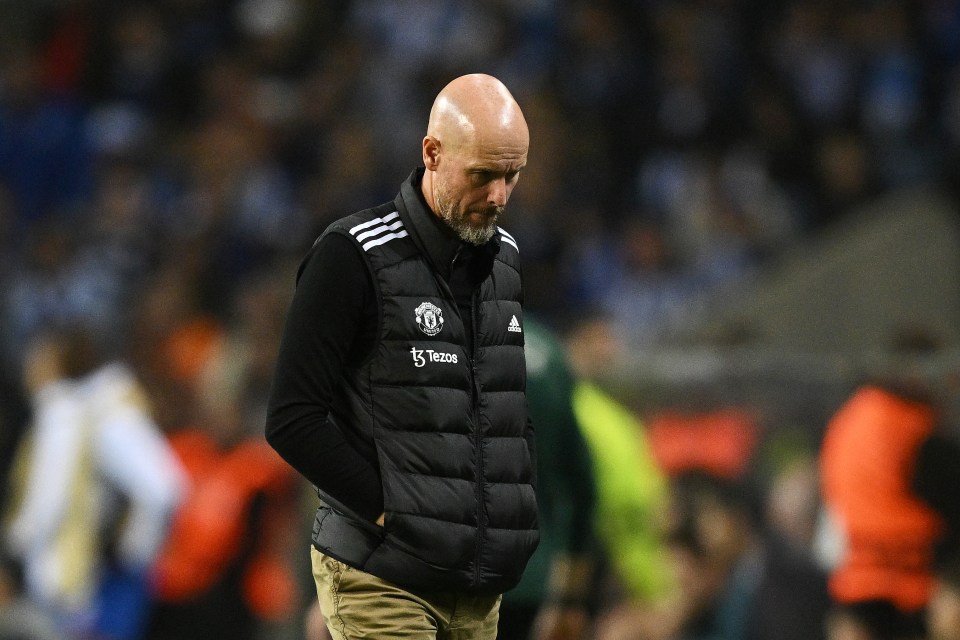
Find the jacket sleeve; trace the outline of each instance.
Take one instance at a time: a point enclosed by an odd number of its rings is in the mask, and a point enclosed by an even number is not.
[[[379,468],[352,446],[329,418],[331,403],[347,363],[363,356],[372,348],[372,333],[363,331],[375,309],[375,294],[372,281],[358,248],[346,237],[332,232],[323,236],[307,256],[301,269],[280,345],[268,407],[265,434],[268,442],[288,463],[323,492],[366,519],[374,522],[384,510]]]
[[[88,447],[89,431],[85,426],[82,404],[78,400],[69,383],[59,381],[47,385],[36,393],[34,399],[34,420],[30,436],[32,445],[23,497],[7,532],[7,542],[16,555],[21,556],[51,544],[61,526],[70,503],[72,483]]]

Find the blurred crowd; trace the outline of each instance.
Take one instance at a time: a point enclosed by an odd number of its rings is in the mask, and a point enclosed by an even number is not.
[[[960,184],[960,8],[955,0],[826,2],[822,0],[649,2],[380,0],[164,0],[159,2],[49,1],[0,4],[0,268],[6,300],[4,347],[10,357],[30,331],[50,317],[78,317],[124,336],[138,310],[130,301],[167,287],[180,289],[186,302],[224,322],[248,280],[298,257],[328,222],[361,206],[390,199],[418,156],[431,96],[452,76],[479,69],[502,78],[523,104],[533,131],[532,160],[507,225],[523,244],[530,306],[551,315],[586,306],[611,311],[635,341],[656,340],[678,319],[695,312],[725,284],[749,277],[755,267],[877,194],[915,183]]]
[[[167,579],[156,584],[168,627],[131,613],[130,625],[148,625],[154,638],[220,637],[217,625],[231,617],[231,635],[293,632],[311,587],[301,557],[310,515],[302,487],[258,448],[275,353],[297,265],[317,235],[335,218],[391,199],[418,159],[430,101],[449,78],[480,70],[502,78],[523,107],[531,129],[531,159],[503,222],[522,247],[529,309],[556,326],[573,326],[581,313],[601,313],[630,345],[654,344],[730,286],[747,280],[772,259],[823,231],[857,205],[904,186],[933,184],[960,198],[960,5],[957,0],[624,1],[554,0],[39,0],[31,2],[0,1],[0,470],[13,467],[16,448],[38,411],[31,384],[62,379],[84,339],[64,329],[79,327],[96,338],[80,378],[120,362],[135,380],[176,462],[163,517],[173,521],[170,540],[151,551],[164,559]],[[776,486],[808,514],[811,459]],[[728,493],[697,481],[684,489],[682,505],[728,505]],[[72,394],[45,397],[47,409],[88,402]],[[749,518],[725,527],[735,540],[745,541]],[[143,585],[142,567],[117,577]],[[16,492],[3,484],[0,499]]]

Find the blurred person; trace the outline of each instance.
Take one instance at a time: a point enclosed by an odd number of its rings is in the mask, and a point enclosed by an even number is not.
[[[159,554],[152,577],[152,585],[157,601],[145,636],[150,640],[200,640],[222,637],[253,640],[292,617],[299,596],[291,564],[291,542],[296,540],[294,525],[301,523],[299,485],[296,474],[261,438],[251,434],[238,399],[218,388],[216,395],[203,395],[197,425],[178,429],[169,435],[171,445],[188,474],[186,497],[174,514],[169,535]]]
[[[71,237],[68,227],[59,220],[48,220],[34,225],[23,237],[19,259],[9,273],[5,274],[0,313],[5,330],[0,337],[5,358],[15,366],[10,368],[15,370],[24,357],[24,350],[30,338],[43,326],[81,317],[87,306],[82,287],[77,286],[73,265],[76,252],[76,239]]]
[[[808,556],[780,544],[765,533],[761,519],[758,489],[748,477],[726,478],[693,467],[671,477],[670,550],[681,587],[679,600],[675,612],[679,613],[678,626],[672,637],[688,640],[812,640],[825,637],[824,621],[829,604],[824,576]]]
[[[608,371],[621,352],[621,343],[608,319],[601,316],[587,316],[566,335],[571,367],[577,378],[573,398],[574,412],[590,451],[597,491],[594,527],[605,567],[601,570],[600,583],[609,582],[612,586],[601,589],[603,596],[594,596],[597,613],[597,637],[616,640],[624,633],[656,633],[674,592],[675,582],[665,555],[665,531],[668,497],[666,477],[656,464],[642,424],[633,413],[600,386],[599,378]]]
[[[105,161],[97,173],[96,187],[80,218],[49,216],[33,224],[20,238],[20,246],[13,252],[15,258],[1,288],[0,319],[6,327],[0,347],[16,364],[20,361],[29,338],[46,326],[82,323],[92,331],[120,336],[127,319],[129,294],[139,284],[150,265],[151,249],[155,241],[144,224],[145,195],[139,170],[124,162]]]
[[[502,640],[573,640],[584,638],[589,627],[595,544],[593,536],[595,492],[591,456],[573,409],[574,380],[562,345],[545,326],[528,315],[525,324],[525,352],[527,367],[527,396],[531,418],[536,425],[539,522],[541,540],[518,586],[505,594],[501,604],[498,637]]]
[[[827,215],[836,217],[877,193],[876,185],[872,184],[871,162],[866,139],[858,134],[843,130],[836,131],[832,130],[823,134],[814,149],[815,175],[816,182],[814,186],[819,208]]]
[[[650,417],[645,426],[638,424],[655,472],[659,474],[663,485],[657,535],[662,580],[672,586],[646,601],[636,598],[612,609],[598,622],[597,637],[604,640],[777,640],[810,640],[823,637],[823,621],[829,604],[824,573],[818,569],[810,556],[771,531],[764,520],[762,490],[753,478],[753,460],[757,442],[757,429],[751,413],[732,406],[711,411],[688,413],[669,409]],[[607,338],[594,344],[617,344]],[[595,328],[601,338],[608,332]],[[617,450],[628,448],[623,442]]]
[[[82,326],[47,332],[34,340],[28,348],[24,364],[24,385],[32,400],[33,421],[19,452],[13,477],[12,510],[4,531],[11,550],[24,564],[27,592],[59,621],[66,633],[122,640],[140,637],[151,602],[147,580],[157,553],[166,536],[171,515],[183,492],[183,470],[153,421],[146,398],[135,376],[123,361],[105,357],[106,349]]]
[[[249,274],[238,283],[230,312],[219,335],[211,341],[208,355],[198,367],[194,383],[199,395],[211,398],[230,398],[238,412],[238,428],[246,437],[261,436],[265,418],[277,351],[283,329],[283,319],[271,311],[289,304],[290,294],[286,285],[287,263],[268,264],[254,273]]]
[[[771,533],[781,538],[784,543],[813,557],[815,536],[820,505],[820,491],[817,452],[802,444],[784,442],[789,437],[781,437],[771,448],[779,447],[779,461],[774,460],[770,478],[767,482],[764,509],[766,523]]]
[[[326,626],[320,606],[319,600],[314,599],[313,601],[307,608],[304,619],[304,640],[332,640],[330,633]]]
[[[616,234],[617,265],[598,295],[602,296],[599,301],[634,343],[654,343],[667,337],[672,327],[702,304],[707,287],[701,286],[693,272],[683,260],[677,260],[660,225],[639,221],[627,221]]]
[[[204,355],[184,377],[189,396],[198,402],[183,416],[188,423],[172,427],[168,438],[190,477],[185,500],[175,514],[169,537],[158,560],[153,580],[159,602],[153,615],[148,636],[151,640],[203,638],[225,634],[234,639],[256,637],[288,622],[302,592],[293,575],[292,558],[301,551],[297,529],[300,523],[301,489],[297,474],[261,438],[268,388],[281,327],[274,314],[266,313],[287,298],[284,288],[277,286],[274,273],[269,270],[241,281],[230,320],[205,349],[187,349]]]
[[[176,261],[164,262],[144,285],[134,304],[127,342],[129,357],[155,404],[157,422],[166,434],[193,425],[198,408],[200,380],[208,370],[224,339],[225,330],[221,321],[200,304],[196,283],[200,278],[191,259],[185,257]]]
[[[946,529],[936,545],[933,575],[934,585],[925,610],[929,640],[960,640],[960,502],[956,498],[956,489],[960,484],[960,445],[956,440],[956,430],[951,434],[935,434],[922,446],[917,459],[917,472],[911,485],[918,495],[943,517]]]
[[[960,480],[960,446],[945,434],[943,409],[933,379],[921,369],[923,359],[939,350],[938,340],[924,331],[898,331],[893,352],[895,362],[860,385],[828,422],[822,445],[819,466],[824,507],[817,542],[822,559],[830,569],[830,591],[835,604],[832,623],[838,638],[859,634],[871,640],[912,640],[925,634],[925,612],[935,585],[933,570],[937,554],[956,547],[960,521],[960,511],[955,492]]]
[[[3,78],[3,90],[0,94],[0,181],[10,190],[16,217],[15,231],[23,233],[40,220],[50,217],[67,217],[77,212],[92,190],[93,158],[84,127],[84,112],[80,100],[69,92],[56,90],[52,66],[43,45],[13,41],[0,56],[0,74]]]
[[[133,109],[146,112],[170,107],[173,97],[167,94],[173,90],[172,65],[175,56],[184,54],[177,50],[170,30],[172,25],[163,23],[171,16],[163,16],[164,10],[153,4],[127,3],[120,5],[106,7],[90,6],[92,15],[87,18],[93,31],[88,41],[92,50],[84,79],[88,90],[105,102],[122,103]]]
[[[523,287],[516,241],[497,224],[527,161],[529,130],[519,106],[502,82],[482,73],[456,77],[436,95],[422,143],[422,166],[413,171],[395,200],[336,221],[317,241],[301,267],[278,358],[266,427],[266,438],[289,463],[318,488],[321,500],[312,537],[313,570],[324,617],[333,638],[495,638],[501,592],[516,585],[537,543],[534,436],[525,401]]]
[[[775,65],[779,79],[788,86],[797,109],[805,120],[818,127],[826,128],[838,125],[850,116],[855,107],[858,67],[852,44],[845,36],[847,32],[835,26],[849,19],[851,10],[828,4],[813,2],[799,2],[791,4],[775,18],[769,26],[776,32],[773,48],[768,54],[768,62]]]

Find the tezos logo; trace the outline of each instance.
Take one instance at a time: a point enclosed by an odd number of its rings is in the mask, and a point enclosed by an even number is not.
[[[414,365],[419,368],[425,366],[427,361],[433,362],[450,363],[458,364],[458,358],[457,354],[437,351],[430,349],[425,350],[412,347],[410,351],[413,358]]]
[[[443,319],[441,309],[435,305],[429,302],[422,302],[415,310],[417,324],[424,333],[429,336],[434,336],[439,333],[443,326]]]

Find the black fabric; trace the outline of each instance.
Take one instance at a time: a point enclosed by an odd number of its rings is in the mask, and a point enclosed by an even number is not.
[[[887,600],[868,600],[836,607],[839,611],[849,616],[866,629],[870,638],[877,640],[911,640],[926,637],[926,623],[923,612],[904,612]]]
[[[349,442],[342,431],[329,422],[330,402],[343,369],[358,366],[371,350],[376,336],[377,316],[374,291],[370,275],[355,244],[343,236],[329,235],[317,242],[304,260],[298,275],[298,294],[294,296],[281,343],[269,403],[265,434],[268,441],[284,459],[315,485],[324,487],[326,492],[372,522],[382,513],[382,495],[379,473],[371,462],[372,446],[366,447],[367,456],[361,455],[362,445]]]
[[[533,463],[533,432],[526,413],[522,325],[522,281],[516,248],[496,238],[480,248],[464,244],[427,209],[419,190],[420,173],[414,173],[394,201],[337,221],[325,232],[303,270],[291,310],[268,417],[267,437],[284,457],[315,483],[329,507],[315,527],[314,547],[356,567],[410,589],[446,589],[478,593],[499,593],[515,584],[537,542]],[[353,278],[310,273],[334,237],[350,242],[358,259],[349,263]],[[347,544],[342,532],[351,528],[350,521],[366,530],[382,509],[387,518],[381,536],[356,536]],[[324,440],[348,450],[352,461],[345,465],[325,449],[303,452],[302,448],[321,447]],[[342,303],[340,296],[346,296],[345,316],[333,329],[323,324]],[[317,468],[329,464],[348,467],[349,481]],[[369,274],[363,296],[343,289],[358,286],[356,272]],[[366,483],[376,477],[378,496]],[[369,339],[369,326],[376,326],[376,339]],[[307,289],[307,282],[327,289]]]
[[[500,603],[497,640],[530,640],[539,610],[539,604]]]
[[[937,434],[930,437],[921,445],[918,451],[912,481],[912,490],[926,503],[943,517],[945,524],[945,530],[936,547],[937,563],[941,562],[960,553],[960,500],[956,491],[960,484],[960,444],[946,436]]]
[[[765,542],[763,574],[758,583],[752,606],[753,610],[748,632],[749,640],[822,640],[827,636],[824,621],[831,606],[826,573],[814,563],[805,550],[795,548],[776,536],[767,536]]]
[[[15,383],[11,372],[5,370],[0,373],[0,398],[4,398],[4,402],[0,404],[0,513],[4,510],[6,503],[11,497],[9,493],[13,484],[10,479],[10,475],[21,440],[26,433],[30,417],[30,411],[27,400],[27,396],[22,388]]]

